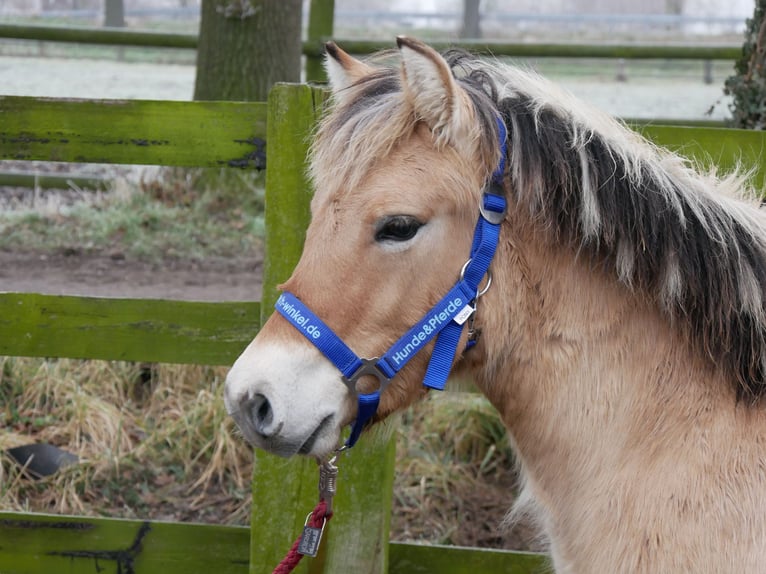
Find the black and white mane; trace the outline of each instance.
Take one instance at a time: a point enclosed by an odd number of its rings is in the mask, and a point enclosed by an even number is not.
[[[588,106],[554,84],[527,70],[489,64],[459,50],[444,55],[460,85],[468,92],[482,125],[489,158],[497,155],[495,116],[500,113],[508,129],[507,188],[518,206],[524,207],[562,242],[612,269],[621,282],[650,296],[677,325],[686,325],[688,333],[714,362],[730,371],[737,383],[739,397],[752,400],[766,393],[766,321],[763,286],[766,282],[766,222],[754,203],[744,202],[743,179],[735,174],[724,178],[695,171],[685,159],[657,147],[611,117]],[[394,146],[398,134],[410,128],[403,119],[399,131],[391,126],[402,117],[400,70],[393,67],[379,69],[353,86],[356,97],[321,130],[316,148],[347,149],[359,174],[360,157],[373,161]],[[343,144],[340,148],[326,143],[327,138]],[[387,139],[377,139],[370,134],[387,134]]]

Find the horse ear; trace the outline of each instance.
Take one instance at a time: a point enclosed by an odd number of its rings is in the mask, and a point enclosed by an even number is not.
[[[398,36],[397,42],[402,58],[402,74],[405,96],[411,103],[417,116],[427,124],[434,134],[437,144],[445,142],[459,148],[467,141],[466,137],[475,126],[471,120],[471,106],[467,95],[455,80],[451,70],[444,58],[432,48],[421,42],[404,36]]]
[[[340,48],[333,42],[327,42],[325,46],[326,53],[325,66],[330,86],[334,96],[337,97],[347,88],[365,76],[370,74],[373,70],[370,66],[354,58]]]

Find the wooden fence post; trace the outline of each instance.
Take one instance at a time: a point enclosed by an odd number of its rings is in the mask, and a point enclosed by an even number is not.
[[[320,54],[323,52],[319,45],[322,40],[332,37],[334,28],[334,0],[311,0],[308,23],[307,38],[308,43],[314,45],[318,50]],[[321,83],[327,80],[322,61],[322,55],[317,56],[313,53],[306,55],[305,73],[307,82],[314,82]]]
[[[300,256],[309,217],[310,186],[306,176],[306,158],[312,130],[321,112],[324,95],[322,90],[302,85],[278,84],[271,90],[268,105],[266,206],[266,255],[261,312],[262,322],[268,318],[278,295],[276,285],[288,278]],[[325,532],[319,557],[304,559],[296,572],[319,574],[358,572],[384,574],[388,565],[388,538],[392,492],[394,453],[393,441],[363,440],[351,452],[341,457],[337,496],[334,502],[336,513]],[[278,564],[302,529],[306,517],[318,500],[318,472],[316,462],[307,458],[282,459],[257,450],[253,483],[253,507],[251,525],[251,574],[268,574]]]

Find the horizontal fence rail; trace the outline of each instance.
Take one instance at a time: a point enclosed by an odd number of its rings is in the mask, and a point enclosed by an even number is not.
[[[712,127],[658,125],[648,123],[636,123],[631,127],[652,141],[690,159],[696,164],[708,169],[715,169],[720,173],[729,173],[742,169],[752,169],[750,176],[750,184],[760,196],[766,195],[766,131],[747,130]]]
[[[619,44],[598,44],[520,43],[469,41],[434,41],[429,44],[440,50],[452,47],[460,47],[481,55],[527,58],[550,57],[577,58],[669,59],[720,60],[734,60],[740,56],[742,48],[740,44],[707,45],[635,43]],[[197,34],[165,33],[114,28],[70,27],[0,24],[0,38],[71,43],[164,48],[178,48],[197,49]],[[389,41],[374,41],[333,38],[347,52],[355,54],[368,54],[393,47],[393,43]],[[324,42],[320,39],[303,42],[303,52],[305,56],[316,58],[322,55]]]
[[[249,528],[239,527],[80,517],[0,513],[0,571],[4,574],[32,574],[62,572],[73,574],[90,574],[94,572],[209,574],[247,574],[249,570]],[[389,546],[390,561],[388,573],[393,574],[471,574],[491,572],[518,573],[541,571],[546,563],[545,558],[538,554],[456,547],[422,545],[391,542]],[[326,536],[331,536],[333,524],[329,523]]]
[[[202,574],[247,574],[249,561],[249,529],[242,527],[224,527],[212,525],[158,522],[13,513],[0,513],[0,571],[4,574],[32,574],[53,573],[88,574],[102,572],[128,574],[147,572]]]
[[[265,168],[266,103],[258,102],[183,102],[140,100],[87,100],[0,96],[0,159],[178,166]]]
[[[737,45],[636,44],[600,44],[516,43],[473,41],[462,40],[458,42],[440,41],[428,41],[431,46],[440,51],[449,48],[458,47],[480,55],[502,57],[534,58],[549,57],[572,58],[612,58],[635,59],[735,60],[741,53],[741,46]],[[353,54],[368,54],[393,47],[391,42],[377,41],[333,39],[346,51]],[[323,42],[304,43],[304,54],[310,57],[319,57],[323,52]]]
[[[0,355],[17,356],[58,357],[219,365],[231,364],[257,331],[260,320],[260,302],[215,303],[142,299],[120,299],[45,295],[33,293],[0,293]]]
[[[196,49],[198,44],[198,38],[196,34],[173,33],[105,27],[101,28],[78,26],[52,26],[9,24],[0,24],[0,38],[52,42],[142,47],[165,48]]]

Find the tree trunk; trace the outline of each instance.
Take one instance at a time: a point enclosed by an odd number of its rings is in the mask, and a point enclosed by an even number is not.
[[[684,0],[666,0],[666,13],[676,15],[682,15],[684,7]]]
[[[266,101],[271,86],[278,81],[299,82],[301,75],[301,59],[302,51],[301,36],[302,0],[202,0],[201,18],[197,58],[197,70],[194,100]]]
[[[105,0],[104,26],[109,27],[125,27],[124,3],[123,0]]]
[[[463,19],[463,24],[460,33],[460,37],[463,39],[476,39],[481,38],[480,19],[480,0],[464,0]]]

